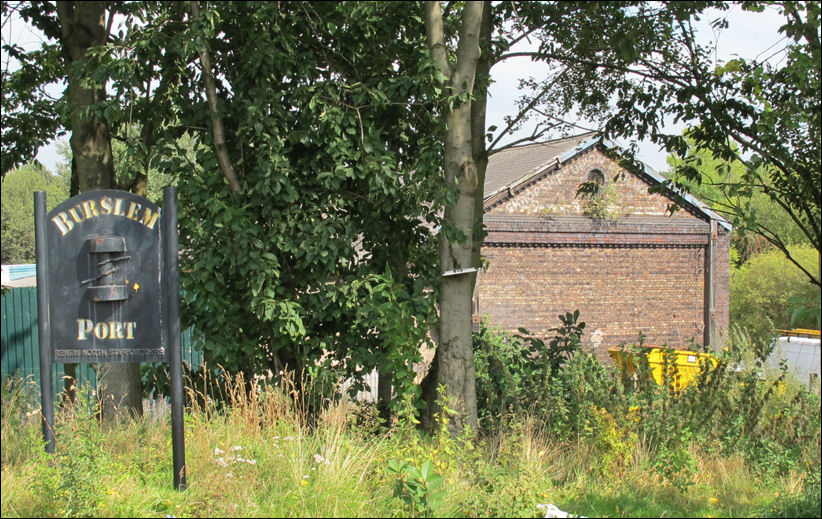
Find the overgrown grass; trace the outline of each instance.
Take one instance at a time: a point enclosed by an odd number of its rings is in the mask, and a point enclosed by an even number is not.
[[[555,421],[546,420],[545,409],[526,408],[476,435],[448,436],[446,407],[435,435],[420,432],[408,411],[389,430],[379,427],[374,409],[345,401],[330,403],[319,417],[307,419],[304,402],[292,400],[294,385],[260,382],[249,396],[244,380],[225,377],[212,381],[225,405],[205,396],[202,384],[189,382],[185,428],[188,490],[173,490],[170,413],[156,413],[110,427],[99,424],[94,414],[94,394],[87,391],[76,405],[59,411],[56,426],[57,454],[44,454],[33,385],[7,382],[3,391],[2,426],[2,516],[185,517],[284,517],[288,516],[365,517],[447,516],[452,517],[541,517],[537,504],[553,504],[565,511],[588,516],[633,517],[819,517],[820,448],[818,419],[792,435],[801,443],[791,451],[766,441],[738,442],[739,448],[723,448],[720,431],[696,429],[669,441],[659,441],[660,434],[670,434],[685,418],[663,413],[685,413],[690,405],[705,405],[699,398],[686,399],[663,392],[636,409],[629,399],[596,400],[615,380],[608,370],[582,358],[569,361],[569,380],[592,385],[577,391],[591,405],[583,410],[566,398],[562,403],[576,412],[561,423],[557,387],[551,395]],[[749,433],[766,438],[785,433],[780,422],[797,429],[796,413],[812,411],[818,415],[818,391],[801,393],[803,401],[817,402],[815,409],[803,410],[795,402],[803,389],[783,382],[783,395],[750,390],[751,398],[763,398],[762,418]],[[572,429],[561,435],[556,428],[563,424]],[[692,411],[689,420],[702,416]]]

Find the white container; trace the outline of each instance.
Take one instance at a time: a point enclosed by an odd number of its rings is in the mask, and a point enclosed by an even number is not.
[[[788,369],[794,373],[798,380],[809,384],[820,377],[822,359],[820,353],[821,342],[819,337],[799,336],[792,334],[787,334],[777,337],[774,350],[769,357],[767,363],[771,368],[777,368],[783,359],[786,363]]]

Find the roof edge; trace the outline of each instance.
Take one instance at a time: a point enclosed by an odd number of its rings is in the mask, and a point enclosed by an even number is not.
[[[734,226],[723,217],[714,211],[706,204],[689,193],[681,192],[676,192],[664,184],[669,180],[656,171],[646,163],[640,160],[636,160],[643,168],[642,173],[651,179],[657,185],[661,185],[675,196],[681,197],[691,208],[692,212],[697,212],[711,220],[715,220],[720,225],[730,232]],[[619,150],[623,149],[611,141],[600,139],[601,144],[606,147]]]
[[[562,164],[566,163],[587,150],[599,144],[607,149],[622,150],[622,147],[611,141],[603,139],[601,135],[595,134],[572,149],[545,162],[534,168],[524,175],[484,196],[483,200],[484,212],[513,196],[515,189],[529,182],[553,166],[557,168]],[[723,217],[711,209],[704,203],[689,193],[678,193],[663,184],[668,180],[657,172],[646,163],[637,159],[644,171],[638,172],[644,175],[650,180],[649,184],[663,185],[671,195],[665,195],[670,199],[674,196],[680,196],[688,206],[684,209],[700,214],[708,220],[714,220],[729,232],[732,230],[732,225]],[[499,196],[507,191],[507,195]]]

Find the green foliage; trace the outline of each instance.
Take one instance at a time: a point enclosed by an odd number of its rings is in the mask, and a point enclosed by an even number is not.
[[[51,512],[48,514],[63,517],[89,517],[99,515],[101,503],[98,484],[103,472],[110,467],[101,463],[103,456],[100,446],[101,437],[91,391],[87,388],[79,392],[77,404],[72,408],[73,416],[68,427],[62,428],[54,458],[42,452],[37,455],[42,461],[34,490],[41,500],[43,507]]]
[[[39,415],[29,407],[28,385],[8,385],[3,392],[2,441],[2,517],[76,516],[111,517],[165,516],[316,517],[389,517],[434,515],[448,517],[533,517],[539,504],[553,503],[566,512],[590,516],[675,516],[813,517],[819,514],[819,386],[809,390],[785,377],[781,382],[755,374],[734,379],[739,372],[727,369],[720,378],[731,382],[716,389],[731,394],[731,400],[708,407],[716,395],[702,389],[704,411],[690,416],[687,411],[695,408],[684,393],[652,394],[650,408],[667,401],[667,415],[636,403],[648,396],[641,383],[606,406],[589,404],[579,435],[566,442],[526,415],[516,417],[507,429],[476,437],[453,437],[447,434],[447,412],[439,418],[439,433],[433,437],[415,428],[412,420],[388,432],[366,433],[356,424],[357,405],[342,400],[327,409],[312,428],[305,427],[304,416],[291,396],[293,385],[259,382],[250,396],[240,376],[222,386],[231,403],[215,413],[214,408],[194,405],[185,412],[189,488],[184,493],[173,490],[168,410],[102,429],[85,402],[75,408],[59,408],[56,423],[57,455],[44,453]],[[750,383],[756,385],[750,404],[761,404],[758,422],[745,436],[725,426],[737,410],[745,423],[755,407],[736,397]],[[645,433],[654,419],[668,432],[689,430],[651,450]],[[598,368],[578,353],[562,367],[590,373]],[[701,426],[699,418],[714,414],[724,417]],[[726,451],[723,442],[734,435],[740,442]],[[619,402],[635,396],[634,403],[626,409]],[[186,394],[196,394],[200,386],[188,385]],[[731,359],[749,353],[733,349]],[[413,417],[415,408],[409,398],[408,416]],[[400,483],[401,498],[392,496]],[[601,398],[601,392],[593,391],[587,396]]]
[[[818,517],[820,509],[822,509],[822,473],[818,470],[811,470],[802,485],[802,489],[800,495],[790,495],[782,497],[768,507],[757,514],[758,517],[812,518],[810,517]]]
[[[658,37],[656,51],[652,60],[635,59],[632,67],[616,68],[624,73],[614,114],[607,119],[604,134],[616,137],[647,137],[686,160],[677,165],[676,176],[698,183],[709,172],[700,165],[702,150],[723,161],[739,161],[746,167],[721,190],[731,203],[723,208],[733,221],[787,252],[785,229],[769,229],[771,215],[750,210],[755,195],[765,197],[773,203],[768,207],[784,213],[776,220],[787,221],[785,215],[800,229],[802,236],[818,250],[822,249],[820,227],[822,220],[822,178],[820,174],[820,115],[818,101],[822,71],[819,40],[820,7],[818,2],[782,2],[774,4],[752,2],[742,5],[745,10],[764,13],[760,16],[783,16],[785,23],[778,29],[785,37],[779,50],[784,58],[773,61],[738,58],[716,65],[713,46],[696,42],[689,16],[707,5],[668,3],[661,9],[676,18],[667,26],[663,25],[650,31]],[[666,134],[665,125],[672,119],[688,126],[683,135]],[[720,15],[712,25],[719,31],[727,26],[727,21]],[[819,278],[806,271],[807,276],[819,287]],[[737,196],[741,197],[742,204],[734,204]],[[636,17],[648,14],[639,9]]]
[[[179,178],[181,247],[197,253],[182,258],[183,313],[205,338],[206,359],[231,371],[299,371],[318,362],[337,365],[341,371],[359,378],[381,362],[394,369],[399,390],[409,390],[410,363],[417,354],[419,334],[406,333],[432,313],[434,294],[424,290],[435,262],[433,245],[421,223],[434,214],[422,201],[431,199],[436,185],[425,180],[437,158],[437,128],[431,121],[426,78],[433,71],[416,37],[425,31],[401,26],[411,7],[405,4],[215,4],[198,22],[185,29],[180,46],[170,49],[177,60],[188,60],[197,51],[192,42],[208,41],[216,73],[223,75],[221,116],[232,138],[230,153],[244,185],[242,196],[227,189],[207,132],[195,133],[196,147],[190,162],[174,158],[159,164],[159,170]],[[182,78],[174,97],[180,120],[188,126],[208,126],[208,116],[187,94],[201,89],[195,78]],[[131,37],[143,42],[179,29],[158,19]],[[288,97],[271,98],[271,91],[288,92]],[[379,279],[392,264],[391,279]],[[383,49],[376,58],[372,51],[375,44]],[[274,32],[270,20],[279,20]]]
[[[391,404],[395,412],[399,412],[407,394],[413,395],[417,407],[425,404],[419,398],[421,392],[420,388],[414,381],[415,375],[414,364],[423,360],[419,349],[429,341],[427,328],[419,325],[418,319],[427,322],[431,317],[432,308],[427,300],[413,295],[404,285],[395,281],[390,270],[386,268],[384,275],[371,275],[361,282],[353,282],[354,288],[365,287],[366,294],[358,308],[357,319],[361,321],[363,327],[371,326],[379,331],[381,344],[372,359],[354,358],[349,360],[364,365],[372,363],[391,374],[394,397]],[[418,295],[424,288],[417,283],[415,289]],[[360,389],[360,385],[356,383],[352,385],[351,392]]]
[[[538,368],[534,358],[531,365],[518,359],[518,353],[528,350],[511,337],[484,331],[478,337],[478,394],[483,425],[496,424],[495,430],[510,430],[517,418],[526,415],[557,441],[569,441],[586,445],[591,456],[587,462],[590,470],[602,474],[625,470],[637,461],[638,450],[650,469],[669,485],[682,491],[694,485],[698,472],[698,444],[704,453],[717,453],[725,456],[742,455],[759,469],[775,475],[801,469],[806,458],[795,448],[818,437],[819,413],[807,412],[819,401],[818,390],[792,381],[785,370],[770,374],[761,368],[764,353],[744,335],[734,334],[731,349],[716,354],[719,364],[714,368],[706,362],[696,379],[682,390],[675,387],[676,367],[671,349],[664,357],[662,385],[655,382],[643,344],[626,346],[626,350],[635,352],[633,371],[620,371],[613,365],[604,365],[592,353],[578,352],[552,370]],[[540,378],[541,385],[526,386],[520,377],[523,363],[529,367],[528,376]],[[504,415],[499,409],[501,396],[507,396],[508,414]],[[534,405],[524,406],[525,397],[530,397]],[[526,390],[539,393],[532,396]]]
[[[588,190],[587,195],[583,208],[583,214],[588,217],[600,222],[615,223],[619,220],[620,216],[618,209],[619,199],[615,182],[610,182],[603,188],[597,185],[597,189],[592,192]],[[584,185],[578,190],[578,194],[585,194]]]
[[[38,387],[31,378],[22,379],[14,376],[8,376],[2,382],[0,393],[2,397],[2,442],[0,446],[0,461],[2,465],[18,463],[25,459],[30,459],[40,455],[44,449],[43,435],[37,430],[26,426],[30,416],[38,414],[36,410],[40,407]]]
[[[45,41],[41,47],[28,52],[14,42],[7,42],[3,39],[4,64],[2,71],[2,111],[3,115],[2,130],[2,175],[31,161],[41,145],[62,133],[59,104],[47,92],[49,86],[55,86],[65,74],[64,59],[59,45]],[[41,27],[48,36],[55,37],[59,32],[59,25],[55,26],[56,21],[53,17],[56,10],[53,4],[34,2],[19,2],[17,6],[10,2],[1,4],[4,23],[14,10],[25,20],[34,19],[42,23]],[[18,61],[19,67],[8,66],[14,61]]]
[[[435,263],[436,250],[425,225],[435,221],[444,189],[437,179],[443,127],[437,116],[441,79],[430,62],[417,5],[409,3],[358,3],[318,4],[222,3],[208,6],[194,22],[184,2],[135,2],[110,6],[123,22],[105,45],[90,49],[85,63],[77,66],[93,81],[108,84],[112,95],[86,109],[106,122],[116,138],[113,150],[119,185],[126,188],[139,175],[148,175],[148,198],[156,199],[163,184],[178,183],[182,257],[183,317],[201,333],[207,360],[233,372],[300,372],[322,361],[358,378],[381,362],[394,372],[398,391],[413,390],[407,376],[427,319],[433,314]],[[17,51],[17,58],[33,65],[8,77],[16,95],[23,96],[25,85],[41,87],[65,73],[59,66],[44,73],[42,55]],[[243,184],[242,194],[229,191],[217,162],[211,130],[212,114],[224,122],[229,157]],[[204,110],[202,76],[184,71],[194,63],[201,67],[199,52],[204,46],[210,55],[220,101],[217,115]],[[18,12],[56,41],[61,35],[53,6],[20,5]],[[4,117],[4,171],[7,143],[20,153],[37,143],[38,135],[5,139],[23,122]],[[36,96],[4,98],[4,108],[33,111]],[[37,131],[55,132],[54,126],[44,126]],[[58,105],[49,101],[47,109],[57,111]],[[390,277],[382,278],[388,264]]]
[[[437,491],[444,479],[441,475],[436,474],[431,460],[426,460],[419,468],[404,461],[388,460],[386,471],[389,475],[395,475],[397,479],[393,496],[403,500],[406,504],[412,517],[434,517],[434,511],[441,499],[441,493]]]
[[[672,173],[671,181],[676,186],[694,195],[733,224],[732,245],[739,255],[737,263],[745,262],[753,256],[774,246],[773,241],[784,246],[812,243],[789,212],[770,197],[766,192],[774,186],[750,185],[751,177],[767,180],[767,176],[762,170],[749,175],[744,164],[738,160],[728,161],[716,158],[709,150],[697,148],[693,140],[685,139],[689,146],[686,157],[669,156],[668,160]]]
[[[47,209],[50,210],[68,198],[68,179],[56,176],[36,164],[26,164],[3,175],[2,184],[2,264],[35,263],[34,232],[34,210],[33,195],[35,191],[45,191],[47,195]]]
[[[816,291],[815,297],[813,293],[805,293],[787,298],[791,309],[790,322],[790,327],[802,327],[814,329],[818,329],[822,328],[822,292]]]
[[[563,325],[550,330],[556,332],[546,345],[543,339],[526,335],[511,336],[488,329],[485,323],[481,323],[480,330],[474,337],[474,348],[477,389],[478,412],[482,426],[486,431],[497,427],[524,412],[544,409],[546,405],[546,390],[551,380],[580,349],[580,339],[585,326],[585,322],[578,322],[579,311],[558,316]],[[527,330],[521,329],[521,333],[527,334]]]
[[[814,305],[819,296],[819,288],[809,283],[807,277],[790,263],[780,251],[774,249],[755,256],[737,269],[733,270],[731,275],[730,320],[733,325],[740,327],[747,331],[753,341],[769,344],[775,329],[788,329],[792,327],[809,328],[818,327],[818,304]],[[818,251],[808,245],[790,246],[791,253],[809,271],[818,275],[819,263]],[[799,313],[794,309],[804,302]],[[802,311],[802,308],[810,308],[810,311]]]

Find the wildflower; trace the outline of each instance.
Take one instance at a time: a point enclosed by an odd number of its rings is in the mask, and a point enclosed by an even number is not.
[[[228,465],[224,458],[220,457],[215,459],[215,462],[222,467],[227,467]]]
[[[319,454],[314,454],[314,459],[315,463],[319,464],[330,465],[330,461]]]
[[[241,458],[243,457],[237,457],[236,460],[238,462],[243,462],[254,465],[256,464],[256,460]]]
[[[214,452],[215,457],[217,455],[225,453],[219,447],[215,447]]]
[[[308,485],[308,481],[304,479],[300,481],[301,486],[306,486]]]
[[[229,449],[233,452],[235,452],[243,449],[243,447],[241,446],[234,446]]]
[[[719,500],[717,499],[719,498],[712,497],[708,499],[711,504],[717,504]]]

